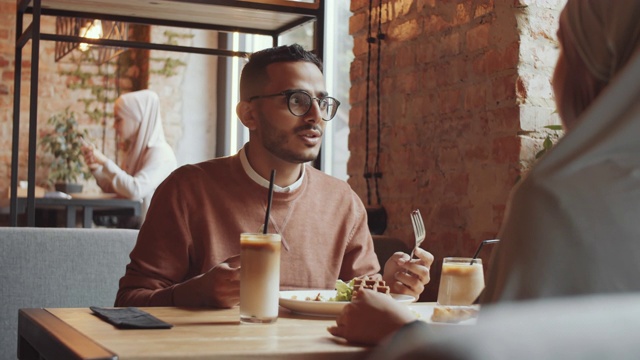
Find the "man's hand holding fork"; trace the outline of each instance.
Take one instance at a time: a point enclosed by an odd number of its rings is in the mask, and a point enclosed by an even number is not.
[[[424,287],[430,280],[430,267],[434,260],[433,255],[427,251],[419,247],[425,237],[425,227],[421,215],[417,209],[411,215],[416,242],[411,255],[401,252],[394,253],[389,259],[384,266],[383,279],[390,288],[392,293],[412,295],[417,300],[424,289]]]

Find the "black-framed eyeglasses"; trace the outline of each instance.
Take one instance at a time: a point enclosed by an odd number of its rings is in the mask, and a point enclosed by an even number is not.
[[[248,101],[250,102],[256,99],[280,96],[287,96],[287,103],[289,111],[295,116],[301,117],[307,114],[311,108],[312,104],[312,100],[316,100],[319,106],[321,112],[321,116],[324,121],[328,121],[334,118],[337,112],[340,103],[337,99],[330,97],[317,98],[312,96],[306,92],[301,90],[289,90],[278,93],[267,95],[262,95],[250,97]]]

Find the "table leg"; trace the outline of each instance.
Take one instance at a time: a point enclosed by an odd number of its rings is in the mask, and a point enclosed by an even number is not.
[[[76,227],[76,213],[77,207],[72,205],[66,207],[66,227],[68,228],[72,228]]]
[[[18,314],[18,359],[24,360],[53,359],[77,359],[116,360],[117,356],[96,343],[88,337],[44,309],[19,309]]]
[[[83,212],[83,227],[86,228],[90,228],[92,227],[93,219],[93,208],[90,206],[85,206]]]
[[[18,336],[18,359],[23,360],[38,360],[42,358],[40,353],[25,339],[22,336]]]

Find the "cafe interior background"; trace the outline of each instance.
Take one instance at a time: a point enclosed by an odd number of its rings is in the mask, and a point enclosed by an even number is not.
[[[377,236],[400,240],[410,247],[413,240],[410,212],[419,208],[424,218],[427,234],[423,247],[440,259],[445,256],[472,256],[480,240],[495,238],[502,221],[509,192],[535,160],[538,153],[563,134],[546,126],[558,124],[550,81],[557,56],[557,19],[565,0],[328,0],[324,54],[328,91],[342,102],[341,113],[329,123],[320,164],[324,171],[347,181],[374,215],[383,209],[387,220],[376,228]],[[243,60],[205,55],[126,49],[102,65],[78,49],[55,62],[55,42],[43,41],[40,46],[38,109],[38,133],[48,130],[47,119],[69,108],[77,114],[81,126],[89,131],[90,139],[111,158],[115,158],[115,134],[112,127],[112,105],[118,94],[148,88],[159,93],[165,134],[181,165],[235,153],[249,136],[234,116],[236,83]],[[0,143],[0,194],[6,197],[10,188],[16,0],[0,0]],[[128,38],[190,46],[218,46],[219,41],[227,41],[227,47],[250,52],[270,45],[270,39],[198,30],[129,24]],[[19,179],[26,179],[30,63],[28,50],[23,55]],[[421,300],[435,301],[439,268],[437,260],[432,269],[432,280]],[[310,47],[309,29],[299,29],[284,43],[299,42]],[[46,186],[48,167],[39,162],[36,175],[37,185]],[[54,32],[55,18],[43,18],[43,31]],[[93,180],[86,180],[85,191],[99,191]],[[485,265],[492,251],[484,250]]]

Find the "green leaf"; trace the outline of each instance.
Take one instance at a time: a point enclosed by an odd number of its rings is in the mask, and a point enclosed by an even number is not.
[[[564,129],[562,125],[548,125],[543,127],[545,128],[556,131],[563,131]]]
[[[329,300],[333,301],[351,301],[354,283],[355,283],[354,279],[346,283],[338,278],[335,285],[336,291],[336,297]]]
[[[81,137],[86,137],[88,133],[86,129],[80,129],[76,117],[75,113],[66,108],[64,112],[53,115],[46,121],[54,128],[50,132],[44,133],[41,137],[39,145],[53,157],[50,163],[44,165],[49,167],[49,180],[51,183],[60,182],[76,182],[80,176],[88,179],[92,174],[85,168],[81,150],[82,144]]]

